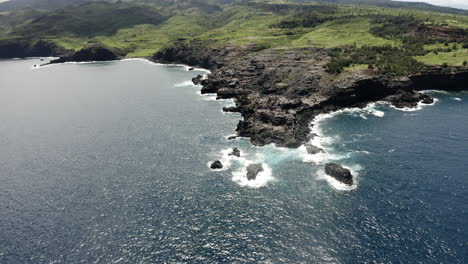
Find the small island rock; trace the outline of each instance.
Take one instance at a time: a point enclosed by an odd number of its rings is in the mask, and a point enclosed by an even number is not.
[[[219,169],[223,168],[223,166],[221,162],[222,161],[217,160],[213,162],[210,167],[212,169]]]
[[[310,144],[308,144],[305,146],[308,153],[308,154],[312,154],[325,153],[325,151],[323,149]]]
[[[341,166],[341,165],[334,163],[327,163],[325,167],[325,173],[330,176],[343,183],[348,185],[352,185],[353,181],[353,178],[350,170]]]
[[[231,153],[229,153],[229,156],[233,156],[240,157],[240,150],[236,147],[233,148]]]
[[[264,170],[261,163],[257,163],[255,164],[251,164],[247,166],[247,179],[250,180],[255,180],[258,174]]]

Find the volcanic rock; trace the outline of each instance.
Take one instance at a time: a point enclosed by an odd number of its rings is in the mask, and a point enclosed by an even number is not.
[[[217,160],[213,162],[210,167],[212,169],[219,169],[223,168],[223,166],[221,162],[222,161]]]
[[[240,157],[240,150],[236,147],[233,148],[231,153],[229,153],[229,156],[233,156]]]
[[[343,183],[348,185],[352,185],[353,181],[353,178],[350,170],[341,166],[341,165],[334,163],[327,163],[325,166],[325,173],[330,176]]]
[[[325,153],[325,151],[323,149],[310,144],[306,144],[305,146],[308,153],[308,154],[312,154]]]
[[[230,106],[232,107],[224,107],[222,108],[224,112],[240,112],[240,109],[239,108],[235,106]]]
[[[250,180],[255,180],[258,174],[264,170],[261,163],[256,163],[258,164],[251,164],[247,166],[247,179]]]

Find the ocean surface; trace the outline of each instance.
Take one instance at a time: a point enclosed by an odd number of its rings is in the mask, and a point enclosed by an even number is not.
[[[253,147],[247,139],[226,140],[233,133],[240,116],[232,113],[222,113],[221,107],[234,104],[230,101],[216,101],[212,95],[202,96],[190,80],[194,75],[207,73],[200,69],[189,71],[185,66],[163,66],[140,60],[126,60],[118,62],[67,64],[33,68],[38,59],[0,61],[0,263],[335,263],[468,263],[468,93],[445,93],[427,91],[438,99],[434,105],[422,106],[416,111],[401,111],[379,102],[364,109],[351,109],[315,118],[313,132],[319,135],[311,141],[327,150],[327,154],[308,155],[304,147],[294,150],[277,148],[273,146]],[[356,176],[356,183],[348,188],[323,174],[324,162],[335,161],[350,168]],[[252,162],[263,162],[265,169],[254,182],[245,179],[245,167]],[[209,162],[220,158],[226,167],[218,171],[209,170]],[[242,158],[228,157],[231,147],[239,147]]]

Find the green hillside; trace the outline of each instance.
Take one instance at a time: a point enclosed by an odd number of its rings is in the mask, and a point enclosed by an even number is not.
[[[141,57],[150,56],[163,47],[181,38],[188,40],[195,39],[210,40],[211,45],[257,45],[257,51],[267,48],[284,48],[313,46],[329,48],[336,58],[331,71],[340,71],[358,66],[377,63],[392,64],[391,54],[396,54],[409,62],[408,67],[421,64],[448,64],[459,65],[468,59],[468,16],[461,10],[435,7],[430,5],[421,6],[404,4],[396,6],[388,1],[336,1],[329,3],[270,1],[175,0],[161,1],[144,0],[136,1],[120,1],[99,1],[82,3],[50,11],[31,9],[23,9],[0,13],[0,41],[20,39],[24,41],[36,41],[40,39],[55,43],[65,48],[76,50],[89,45],[99,43],[127,51],[127,57]],[[367,58],[363,58],[362,51],[371,52]],[[385,47],[382,49],[369,49],[369,47]],[[389,66],[388,70],[392,70],[394,66]],[[450,13],[433,12],[445,11]]]

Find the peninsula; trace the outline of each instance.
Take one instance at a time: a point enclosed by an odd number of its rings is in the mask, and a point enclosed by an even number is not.
[[[468,82],[468,11],[426,5],[385,1],[330,1],[316,2],[179,0],[163,2],[141,1],[108,1],[72,2],[68,5],[52,6],[46,9],[8,7],[6,3],[0,4],[0,17],[3,25],[0,37],[0,58],[39,56],[61,57],[50,63],[73,61],[102,61],[133,57],[143,57],[160,63],[179,63],[211,69],[211,75],[194,77],[193,82],[202,86],[201,93],[216,93],[220,99],[233,98],[237,106],[224,110],[240,112],[243,118],[236,127],[237,136],[249,137],[254,145],[274,144],[285,147],[298,147],[310,140],[310,123],[316,115],[350,107],[363,107],[368,103],[383,100],[399,108],[412,108],[419,103],[430,104],[434,100],[419,91],[428,89],[463,90]]]

